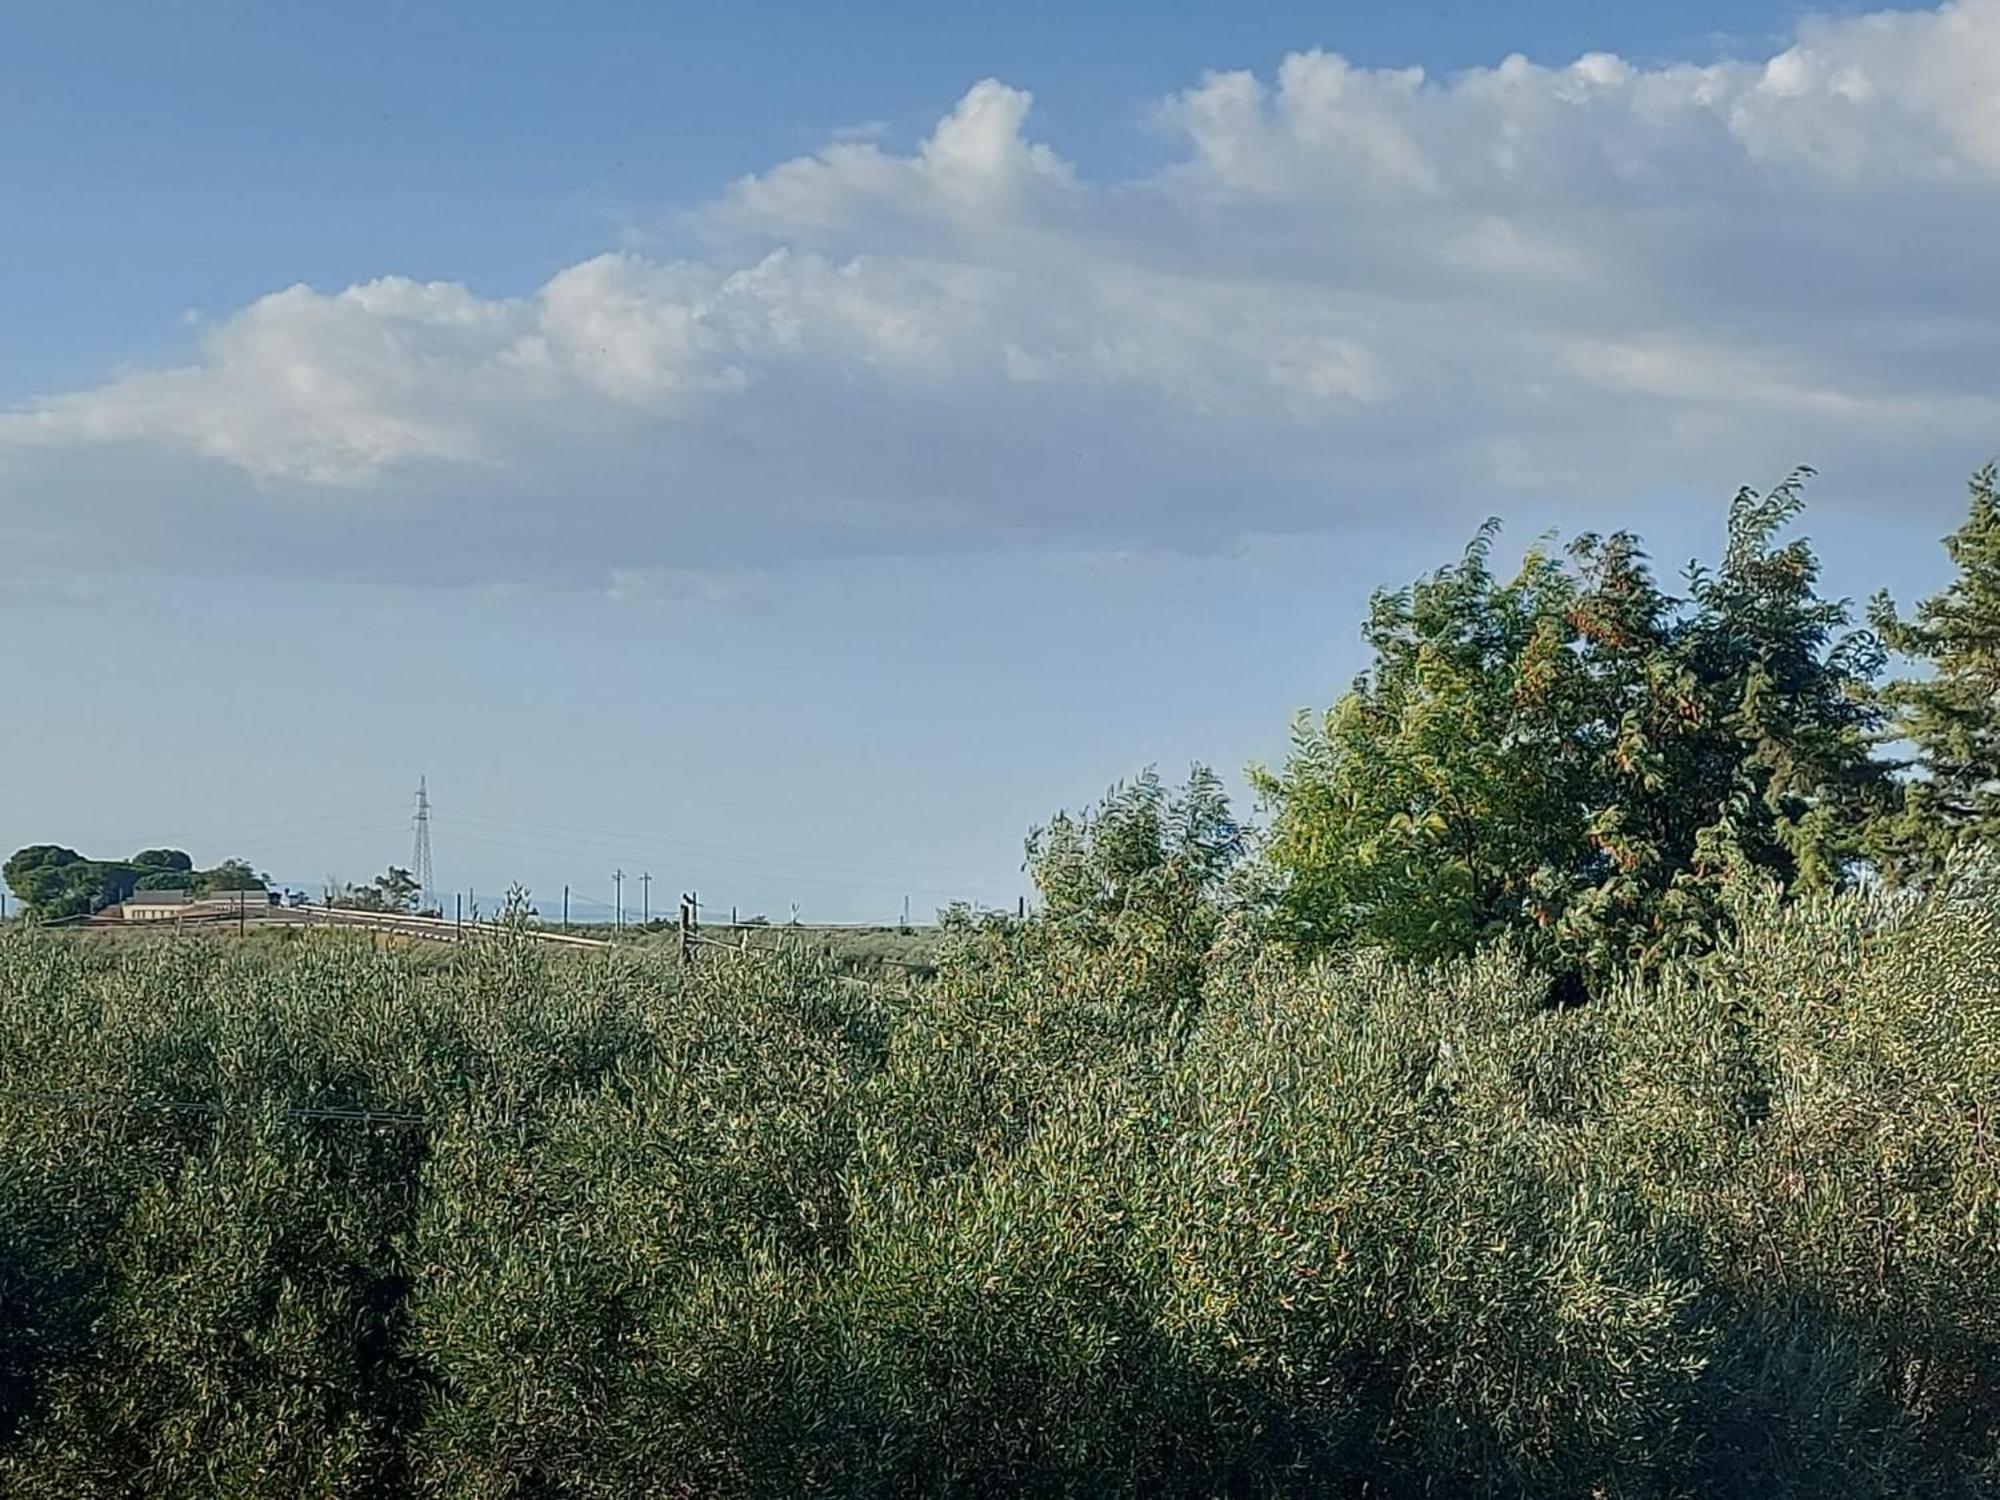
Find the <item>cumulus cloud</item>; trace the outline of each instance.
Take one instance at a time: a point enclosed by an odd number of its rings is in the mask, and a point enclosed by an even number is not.
[[[2000,443],[2000,309],[1987,264],[2000,227],[2000,0],[1960,0],[1933,10],[1807,21],[1776,56],[1648,67],[1598,52],[1552,67],[1517,57],[1448,77],[1356,67],[1329,51],[1289,55],[1271,75],[1213,73],[1156,106],[1173,160],[1145,177],[1093,183],[1033,134],[1029,93],[985,80],[905,152],[864,131],[735,183],[690,215],[701,253],[669,259],[610,253],[561,270],[519,297],[391,276],[333,292],[292,285],[206,326],[184,364],[133,371],[0,414],[0,517],[17,563],[178,567],[226,555],[245,567],[372,576],[592,584],[629,598],[713,592],[690,584],[824,553],[1003,545],[1130,549],[1216,546],[1248,533],[1338,529],[1376,518],[1481,515],[1502,495],[1602,502],[1634,487],[1722,490],[1810,458],[1857,499],[1937,490]],[[165,496],[178,507],[172,526],[139,514]]]

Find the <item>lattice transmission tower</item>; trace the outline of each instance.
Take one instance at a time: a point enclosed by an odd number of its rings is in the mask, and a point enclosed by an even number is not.
[[[419,909],[428,910],[433,908],[433,869],[430,827],[430,805],[427,792],[427,777],[420,777],[420,784],[416,794],[416,807],[413,821],[414,841],[412,875],[419,887]]]

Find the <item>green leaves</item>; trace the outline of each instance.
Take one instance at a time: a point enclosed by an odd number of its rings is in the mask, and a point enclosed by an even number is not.
[[[2000,1284],[2000,1185],[1987,1118],[2000,1081],[2000,939],[1989,888],[1908,898],[1732,896],[1731,932],[1697,965],[1551,1012],[1543,979],[1506,951],[1420,968],[1357,952],[1302,966],[1278,948],[1219,944],[1178,1006],[1160,976],[1190,983],[1177,930],[1136,899],[1090,928],[1062,920],[966,926],[928,983],[862,983],[793,951],[695,966],[613,954],[581,961],[505,937],[429,961],[327,936],[262,949],[196,942],[95,946],[31,930],[0,934],[0,1492],[30,1497],[117,1493],[493,1496],[1021,1494],[1970,1495],[2000,1485],[2000,1314],[1966,1288]],[[288,1113],[337,1104],[395,1114],[395,1128]]]
[[[1240,897],[1229,882],[1246,850],[1246,833],[1231,812],[1222,782],[1209,767],[1195,766],[1183,786],[1169,793],[1153,769],[1112,789],[1098,806],[1079,814],[1061,813],[1027,837],[1027,864],[1042,898],[1043,910],[1030,940],[1052,937],[1088,953],[1107,953],[1113,968],[1146,974],[1143,986],[1163,1012],[1190,1006],[1197,997],[1204,961],[1223,928],[1226,912]]]
[[[1551,970],[1580,968],[1601,985],[1630,966],[1649,967],[1715,940],[1724,867],[1741,861],[1803,891],[1838,888],[1864,852],[1867,825],[1888,798],[1889,769],[1870,755],[1880,716],[1866,690],[1882,659],[1872,636],[1847,629],[1848,606],[1817,596],[1817,562],[1805,542],[1778,540],[1800,511],[1804,470],[1768,495],[1738,495],[1719,569],[1689,568],[1687,599],[1662,592],[1635,536],[1583,536],[1560,561],[1536,549],[1506,583],[1489,571],[1495,527],[1483,527],[1460,562],[1375,600],[1363,633],[1375,656],[1369,672],[1320,720],[1301,719],[1287,766],[1255,777],[1275,816],[1264,852],[1277,883],[1277,929],[1309,949],[1369,942],[1418,960],[1464,953],[1506,934]]]

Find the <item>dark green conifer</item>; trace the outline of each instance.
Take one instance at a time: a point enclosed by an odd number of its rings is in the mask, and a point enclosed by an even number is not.
[[[1923,883],[1936,878],[1955,854],[2000,844],[2000,476],[1990,464],[1971,479],[1969,518],[1943,543],[1957,571],[1947,588],[1918,604],[1911,618],[1901,616],[1886,593],[1875,598],[1871,621],[1887,646],[1928,670],[1890,683],[1883,695],[1893,714],[1890,734],[1913,750],[1917,774],[1906,784],[1901,806],[1877,824],[1875,844],[1885,876],[1900,883]]]

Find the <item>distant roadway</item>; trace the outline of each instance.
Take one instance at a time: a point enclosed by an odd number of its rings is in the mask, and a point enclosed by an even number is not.
[[[517,931],[541,943],[588,949],[608,947],[608,942],[533,926],[516,929],[489,922],[463,922],[447,919],[340,907],[244,905],[240,915],[245,924],[356,928],[426,941],[457,942],[469,937],[505,935]],[[119,917],[93,919],[90,925],[115,926],[134,930],[177,925],[222,926],[239,921],[238,904],[220,897],[191,904],[182,917],[144,922],[128,922]]]

